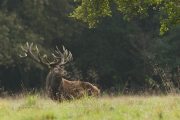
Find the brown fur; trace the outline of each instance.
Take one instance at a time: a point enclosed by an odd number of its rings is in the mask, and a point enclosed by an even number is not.
[[[100,90],[95,86],[88,82],[78,81],[71,81],[64,79],[62,79],[60,90],[61,92],[62,90],[61,94],[61,98],[62,97],[65,99],[69,99],[80,98],[86,95],[89,96],[99,96],[100,94]]]
[[[73,99],[80,98],[86,95],[89,96],[98,96],[100,94],[100,90],[95,86],[88,82],[78,81],[70,81],[63,78],[63,74],[61,74],[62,68],[58,69],[57,68],[52,68],[47,76],[46,81],[46,88],[47,94],[51,99],[56,100],[69,99]]]
[[[72,98],[79,98],[87,94],[89,96],[97,96],[100,94],[100,90],[95,86],[88,82],[76,81],[71,81],[64,79],[63,78],[63,77],[66,73],[63,66],[72,60],[72,53],[63,47],[63,52],[60,51],[58,47],[56,47],[55,53],[52,53],[52,61],[49,61],[47,55],[41,56],[40,52],[37,46],[36,45],[33,51],[33,43],[29,44],[27,41],[25,47],[23,46],[21,46],[22,50],[24,53],[24,55],[21,55],[19,56],[23,58],[28,56],[37,62],[49,68],[50,71],[49,72],[46,78],[46,90],[47,94],[51,99],[56,100],[63,98],[67,99]]]

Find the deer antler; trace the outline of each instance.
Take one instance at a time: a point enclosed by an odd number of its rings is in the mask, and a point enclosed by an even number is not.
[[[56,47],[55,53],[58,55],[52,54],[55,59],[60,59],[62,60],[58,62],[58,65],[63,65],[72,60],[73,57],[72,56],[71,52],[69,51],[63,46],[63,53],[61,52],[57,46]]]
[[[29,44],[30,43],[26,42],[26,46],[25,47],[21,46],[21,48],[24,53],[24,55],[18,55],[21,57],[25,57],[29,56],[30,57],[36,61],[40,63],[49,67],[50,68],[54,66],[59,65],[59,66],[63,65],[72,60],[72,56],[71,52],[66,49],[65,48],[63,45],[63,51],[62,53],[56,45],[56,48],[55,53],[52,53],[52,57],[51,59],[53,59],[51,62],[50,59],[48,59],[47,55],[45,53],[42,57],[41,55],[37,46],[37,44],[33,50],[33,43]],[[33,53],[34,52],[36,53]]]

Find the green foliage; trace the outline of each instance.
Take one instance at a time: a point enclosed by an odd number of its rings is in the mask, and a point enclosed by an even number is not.
[[[39,65],[35,63],[31,60],[24,60],[19,58],[20,50],[20,46],[26,42],[33,42],[38,45],[43,52],[49,54],[49,51],[57,45],[62,45],[62,42],[70,40],[74,33],[79,34],[78,28],[78,24],[74,24],[70,19],[69,21],[68,13],[72,9],[68,2],[65,0],[58,1],[56,0],[47,1],[49,0],[13,0],[15,1],[9,0],[2,0],[0,3],[0,25],[1,23],[0,32],[1,32],[0,37],[0,51],[1,49],[0,58],[0,66],[1,70],[0,79],[0,84],[11,86],[9,89],[13,89],[12,88],[13,83],[16,83],[13,85],[24,87],[31,86],[32,83],[39,86],[39,81],[45,81],[41,78],[44,71],[42,73],[43,68]],[[34,74],[32,75],[33,72],[37,73],[38,77]],[[12,76],[7,76],[8,74],[12,74]],[[35,79],[33,82],[29,79]],[[12,70],[12,73],[8,72]],[[37,83],[36,79],[39,79]],[[18,82],[21,81],[21,83]],[[44,78],[45,80],[45,75]]]
[[[99,18],[107,16],[111,16],[111,12],[109,4],[109,0],[82,0],[81,6],[78,6],[75,10],[71,15],[71,17],[76,17],[78,19],[83,21],[84,22],[88,23],[90,28],[94,27],[98,22],[99,24]]]
[[[179,4],[178,0],[169,0],[165,1],[161,0],[116,0],[81,0],[76,2],[80,3],[79,4],[79,5],[74,11],[71,16],[79,20],[81,20],[84,22],[88,23],[89,27],[93,27],[98,23],[100,18],[103,17],[107,16],[111,16],[111,9],[115,7],[112,6],[115,5],[117,10],[122,14],[123,14],[125,19],[128,20],[140,17],[141,18],[147,16],[148,16],[150,8],[151,9],[155,11],[159,14],[160,22],[161,23],[160,32],[161,35],[168,31],[168,30],[171,26],[176,25],[180,23],[179,19],[180,17],[180,15],[179,10],[180,12]]]
[[[11,13],[7,14],[2,12],[0,12],[0,24],[2,25],[0,29],[1,34],[0,37],[0,51],[1,49],[0,58],[0,65],[3,65],[7,67],[11,66],[15,66],[17,62],[18,56],[17,54],[19,49],[20,44],[26,41],[35,41],[39,39],[40,41],[40,37],[32,32],[31,30],[25,28],[25,26],[23,26],[15,13]]]
[[[180,24],[180,8],[179,6],[180,2],[179,2],[175,0],[171,1],[171,0],[167,1],[165,1],[164,4],[164,6],[160,7],[160,10],[162,14],[160,17],[161,21],[161,25],[160,32],[161,35],[165,33],[163,32],[167,32],[169,28],[172,28],[172,26]]]

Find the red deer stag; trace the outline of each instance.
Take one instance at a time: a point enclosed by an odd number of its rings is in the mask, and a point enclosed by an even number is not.
[[[72,60],[72,55],[70,51],[68,51],[63,45],[63,52],[60,51],[58,47],[56,47],[56,49],[54,53],[52,53],[50,58],[48,58],[46,54],[42,55],[40,53],[38,47],[33,45],[33,43],[29,44],[28,41],[25,46],[21,46],[21,48],[24,53],[24,55],[20,55],[20,57],[29,57],[33,59],[37,62],[42,64],[42,65],[46,66],[50,69],[48,74],[46,78],[46,91],[48,95],[51,99],[57,100],[66,99],[79,98],[85,96],[83,95],[93,96],[97,96],[100,94],[100,90],[95,86],[88,82],[78,81],[70,81],[63,78],[64,73],[64,65]]]

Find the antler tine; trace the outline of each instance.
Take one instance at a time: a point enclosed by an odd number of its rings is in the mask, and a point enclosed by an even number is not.
[[[69,59],[72,60],[73,60],[72,54],[69,50]]]
[[[34,49],[34,44],[33,43],[29,44],[27,41],[24,48],[22,45],[21,48],[24,53],[24,55],[18,55],[21,57],[27,57],[28,56],[38,62],[49,67],[50,65],[49,66],[49,61],[47,60],[47,56],[46,58],[46,62],[44,59],[40,54],[39,50],[36,44],[35,48]]]
[[[30,44],[30,46],[28,42],[27,41],[27,46],[28,52],[30,55],[31,56],[36,60],[36,61],[41,62],[39,55],[39,51],[37,54],[38,54],[38,57],[35,55],[34,54],[32,51],[33,43]]]
[[[49,67],[50,67],[50,61],[48,59],[46,54],[45,54],[42,56],[41,56],[38,48],[36,44],[35,50],[36,49],[38,60],[40,63],[44,64]]]
[[[72,53],[69,51],[63,46],[63,48],[64,54],[67,60],[68,61],[72,60]]]
[[[25,52],[24,55],[19,54],[19,57],[23,58],[28,56],[27,55]]]
[[[24,52],[27,52],[27,48],[26,50],[22,45],[21,48]]]
[[[71,61],[73,59],[72,54],[69,50],[68,54],[68,58],[67,56],[68,61]]]
[[[36,44],[35,48],[37,53],[39,53],[39,50]]]
[[[64,46],[63,47],[62,45],[63,49],[62,53],[56,45],[55,53],[51,53],[52,57],[52,59],[49,59],[45,53],[43,56],[41,55],[39,50],[36,44],[35,47],[33,43],[29,44],[30,43],[26,42],[25,46],[21,46],[21,48],[24,53],[23,55],[18,55],[21,57],[26,57],[28,56],[32,58],[36,61],[49,67],[52,67],[58,65],[63,65],[72,60],[72,56],[71,52],[67,50]]]
[[[31,45],[28,44],[28,48],[30,53],[32,53],[32,49],[33,43],[29,44]]]
[[[72,55],[70,51],[69,51],[63,46],[64,55],[69,62],[70,58],[72,58]]]
[[[18,56],[22,58],[27,57],[28,53],[28,50],[29,44],[30,43],[26,42],[26,48],[25,48],[21,45],[22,52],[23,50],[25,52],[24,55],[21,55],[21,54]]]
[[[60,61],[59,65],[63,65],[72,60],[72,56],[71,52],[67,50],[64,46],[62,46],[63,48],[63,54],[61,62]]]
[[[61,52],[57,46],[56,45],[56,49],[55,52],[61,56],[59,57],[63,57],[63,53]]]
[[[57,56],[53,53],[50,54],[55,58],[57,58]]]
[[[50,62],[48,61],[47,60],[47,55],[45,53],[41,59],[41,56],[39,50],[37,46],[37,44],[35,47],[36,53],[38,57],[39,62],[40,62],[44,64],[48,65],[48,63]],[[46,61],[45,63],[44,61],[44,58],[46,58]],[[48,62],[47,64],[46,62]]]
[[[46,61],[48,65],[50,65],[50,61],[48,59],[47,55],[45,54],[44,53],[43,58],[41,61],[45,61],[44,60]]]
[[[53,64],[59,64],[60,60],[61,62],[64,61],[64,56],[63,53],[59,50],[59,48],[56,46],[55,52],[56,54],[52,53],[53,59],[55,60],[51,63],[53,65]],[[58,55],[60,55],[58,56]],[[59,60],[59,59],[61,59]],[[56,55],[57,54],[57,55]]]
[[[27,41],[26,44],[27,48],[29,48],[29,43]]]
[[[58,60],[56,59],[62,58],[57,56],[53,53],[51,53],[51,54],[56,61]]]
[[[56,45],[55,53],[52,53],[52,54],[54,61],[49,64],[54,65],[63,65],[72,60],[72,56],[71,52],[67,50],[63,45],[62,48],[63,46],[63,51],[62,53]]]
[[[27,52],[25,48],[21,46],[22,51],[24,51],[25,52],[24,55],[20,54],[19,53],[19,57],[23,58],[26,57],[27,57],[27,53],[26,52]]]

